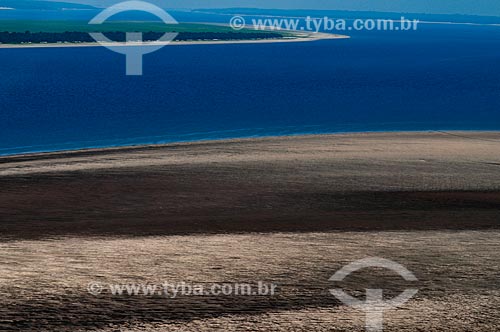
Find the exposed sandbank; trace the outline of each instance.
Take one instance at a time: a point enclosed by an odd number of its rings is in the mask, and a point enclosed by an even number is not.
[[[500,133],[458,133],[383,133],[284,137],[206,142],[40,154],[0,158],[0,234],[5,237],[38,237],[69,234],[78,235],[157,235],[202,233],[400,229],[468,229],[500,227]]]

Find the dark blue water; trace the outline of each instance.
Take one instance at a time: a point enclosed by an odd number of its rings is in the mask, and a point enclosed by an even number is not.
[[[500,27],[426,25],[416,32],[392,32],[356,33],[351,40],[332,40],[307,43],[183,46],[168,47],[145,57],[144,77],[125,77],[124,56],[102,48],[26,49],[0,49],[0,154],[191,140],[290,134],[362,131],[437,130],[463,129],[472,130],[500,130]]]

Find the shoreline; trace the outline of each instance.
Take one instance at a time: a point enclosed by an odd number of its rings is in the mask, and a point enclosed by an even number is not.
[[[425,134],[440,133],[445,135],[465,137],[470,134],[499,134],[500,130],[424,130],[406,131],[372,131],[350,132],[298,134],[240,137],[215,139],[205,139],[183,140],[161,143],[143,143],[123,145],[112,145],[66,149],[48,150],[0,155],[0,165],[6,162],[10,159],[20,159],[62,155],[70,155],[82,153],[86,154],[91,153],[121,152],[145,149],[155,149],[166,148],[176,146],[185,146],[205,144],[217,144],[232,143],[255,142],[276,139],[300,139],[300,138],[356,136],[370,135],[375,134],[386,135]]]
[[[301,33],[291,37],[287,37],[279,39],[240,40],[228,40],[224,41],[220,40],[200,41],[185,41],[161,42],[146,42],[147,46],[140,43],[105,43],[101,44],[96,42],[92,43],[63,43],[31,44],[0,44],[0,49],[49,48],[89,47],[115,46],[124,47],[130,47],[141,46],[145,47],[152,46],[175,46],[198,45],[211,45],[234,44],[246,44],[279,43],[302,42],[310,42],[324,40],[349,39],[351,36],[323,33]]]

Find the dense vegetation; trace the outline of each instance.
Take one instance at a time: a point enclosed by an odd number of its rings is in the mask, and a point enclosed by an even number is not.
[[[25,32],[0,32],[0,43],[7,44],[40,43],[90,43],[95,41],[87,32],[33,32],[27,31]],[[193,41],[216,40],[244,40],[267,39],[276,39],[283,38],[283,35],[279,33],[263,32],[180,32],[175,40],[180,41]],[[114,31],[116,32],[106,32],[105,35],[111,40],[119,42],[124,42],[127,35],[123,32]],[[160,39],[164,32],[155,32],[152,31],[143,33],[143,41],[154,41]]]

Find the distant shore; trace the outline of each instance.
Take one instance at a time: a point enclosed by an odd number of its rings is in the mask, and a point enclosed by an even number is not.
[[[207,45],[230,44],[249,44],[272,43],[306,42],[333,39],[346,39],[350,38],[349,36],[323,33],[298,33],[291,37],[286,37],[278,39],[239,40],[222,40],[190,41],[156,42],[147,42],[148,45],[154,46],[161,45],[170,46],[193,45]],[[120,46],[124,47],[129,46],[144,46],[140,43],[120,43],[100,44],[96,42],[94,43],[66,43],[26,44],[0,44],[0,49],[11,49],[34,48],[55,48],[78,47],[89,47],[112,46]]]

